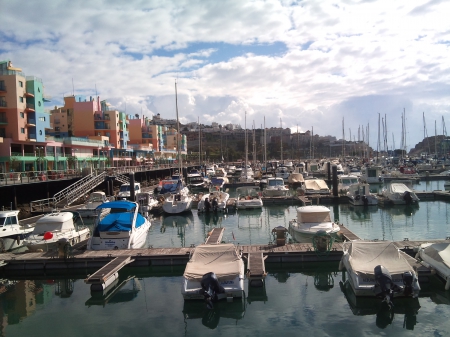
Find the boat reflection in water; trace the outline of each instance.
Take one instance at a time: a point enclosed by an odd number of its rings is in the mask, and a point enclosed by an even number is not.
[[[176,228],[176,235],[180,238],[181,242],[181,247],[185,247],[186,228],[194,224],[194,217],[192,211],[188,211],[183,214],[177,215],[166,215],[162,216],[161,223],[160,232],[165,233],[167,228]]]
[[[85,302],[85,305],[89,307],[95,305],[102,305],[104,308],[106,304],[113,304],[127,302],[134,300],[141,289],[141,285],[139,281],[135,276],[131,276],[125,277],[119,274],[119,278],[115,279],[110,285],[101,292],[91,292],[91,298]]]
[[[213,309],[208,309],[205,305],[204,301],[198,300],[188,301],[184,301],[183,314],[186,326],[188,324],[187,320],[200,319],[203,325],[211,329],[215,329],[218,327],[221,318],[236,320],[235,321],[236,326],[239,320],[244,318],[246,306],[245,292],[243,298],[236,298],[231,302],[220,302],[214,303]]]
[[[225,214],[222,212],[209,212],[207,213],[199,213],[198,216],[199,219],[203,226],[204,225],[209,226],[222,227],[222,222],[227,218],[227,214]]]
[[[420,306],[418,298],[402,297],[394,298],[392,308],[386,302],[382,302],[379,298],[371,297],[357,297],[349,283],[340,281],[340,286],[354,315],[358,316],[375,315],[376,317],[376,324],[379,329],[384,329],[392,323],[395,314],[399,314],[404,315],[403,329],[414,330],[414,328],[417,323],[417,317]]]

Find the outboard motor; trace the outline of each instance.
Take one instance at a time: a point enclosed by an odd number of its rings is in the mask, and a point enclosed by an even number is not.
[[[409,271],[405,272],[404,272],[402,276],[404,287],[404,295],[407,296],[413,295],[413,276],[411,272]]]
[[[218,299],[217,295],[222,294],[226,291],[220,284],[217,277],[214,272],[210,272],[203,275],[201,282],[201,287],[200,294],[203,295],[208,309],[213,309],[213,302],[216,302]]]
[[[367,196],[363,195],[362,198],[364,206],[368,206],[368,200]]]
[[[405,191],[403,197],[403,198],[406,203],[407,204],[411,204],[412,202],[412,197],[410,192],[409,191]]]
[[[393,283],[392,277],[388,270],[384,266],[379,265],[374,268],[375,279],[375,283],[374,290],[376,296],[382,298],[384,303],[385,301],[389,308],[393,307],[392,299],[393,300],[395,292],[399,292],[403,289]]]

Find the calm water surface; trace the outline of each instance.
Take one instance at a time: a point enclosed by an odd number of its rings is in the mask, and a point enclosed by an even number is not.
[[[340,282],[343,278],[337,263],[325,263],[321,266],[306,264],[266,264],[268,274],[264,288],[249,288],[246,281],[245,299],[229,303],[220,301],[211,312],[200,302],[185,302],[181,295],[181,284],[184,267],[124,268],[120,274],[122,285],[107,297],[93,298],[88,285],[84,284],[83,278],[94,270],[81,270],[75,275],[47,275],[27,280],[6,280],[0,288],[0,336],[251,336],[296,336],[300,335],[323,336],[374,336],[382,335],[415,336],[448,336],[450,332],[450,291],[444,291],[444,283],[433,277],[430,283],[423,283],[419,300],[396,301],[394,317],[388,317],[379,310],[379,300],[355,298],[350,290],[341,289]],[[213,227],[225,227],[224,240],[238,244],[265,244],[274,239],[270,230],[279,225],[288,227],[288,222],[296,217],[296,205],[265,207],[259,211],[246,211],[208,216],[193,212],[185,216],[159,217],[155,219],[147,241],[149,247],[180,247],[200,244]],[[394,240],[422,240],[449,237],[450,204],[443,201],[422,201],[418,207],[360,208],[347,205],[330,206],[332,218],[337,219],[362,238]],[[417,190],[432,190],[443,189],[443,182],[429,182],[413,187]]]

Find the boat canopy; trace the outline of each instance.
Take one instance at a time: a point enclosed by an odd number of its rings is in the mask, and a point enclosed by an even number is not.
[[[323,206],[305,206],[297,208],[297,223],[314,223],[331,222],[330,211],[327,207]]]
[[[412,192],[412,190],[404,184],[402,183],[391,183],[389,186],[389,192],[392,194],[396,193],[401,194],[405,193],[406,192]]]
[[[132,226],[134,215],[133,213],[111,213],[106,216],[98,223],[97,227],[98,231],[103,232],[111,231],[115,232],[128,231],[132,230]],[[142,215],[138,213],[136,218],[136,222],[135,227],[137,228],[145,223],[145,219]]]
[[[103,208],[119,209],[129,211],[133,210],[136,206],[136,203],[124,200],[116,200],[118,201],[107,202],[109,203],[104,203],[98,206],[96,209],[105,209]]]
[[[163,180],[162,183],[162,187],[160,193],[160,194],[171,193],[175,193],[182,188],[182,181],[180,180]]]
[[[204,244],[196,247],[192,256],[187,265],[184,273],[184,277],[189,280],[201,280],[204,274],[211,272],[214,272],[221,281],[226,280],[231,280],[238,276],[241,269],[240,265],[242,261],[236,250],[235,244],[228,244],[208,245]]]
[[[450,244],[448,243],[435,243],[423,249],[423,252],[428,256],[436,261],[440,262],[444,264],[448,267],[450,268]]]
[[[374,242],[355,241],[349,242],[343,244],[344,253],[349,254],[349,258],[348,260],[353,270],[356,274],[362,273],[363,274],[373,275],[375,266],[381,265],[388,269],[391,274],[398,274],[407,271],[414,273],[414,271],[410,264],[407,262],[393,242]]]
[[[53,231],[66,231],[74,228],[73,220],[74,216],[72,212],[59,212],[55,213],[48,214],[44,216],[37,220],[33,231],[33,235],[36,234],[40,234],[48,231],[52,232]]]
[[[325,181],[321,179],[309,179],[305,180],[305,188],[308,190],[314,190],[318,191],[326,189],[329,189]]]

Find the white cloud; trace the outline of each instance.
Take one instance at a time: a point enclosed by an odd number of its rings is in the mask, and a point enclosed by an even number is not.
[[[102,99],[108,99],[122,110],[127,103],[127,113],[149,115],[158,113],[167,118],[175,118],[174,82],[178,78],[180,118],[191,121],[244,124],[244,112],[247,111],[247,125],[261,125],[265,116],[267,126],[279,126],[279,117],[283,119],[283,126],[306,131],[313,126],[316,134],[342,136],[341,123],[343,116],[355,135],[359,125],[373,124],[373,131],[377,128],[378,114],[388,114],[388,130],[400,138],[401,124],[396,122],[405,107],[407,111],[410,147],[422,139],[423,133],[416,131],[423,129],[422,114],[424,110],[429,134],[434,134],[434,122],[447,117],[450,110],[447,100],[450,78],[450,62],[449,55],[450,27],[446,15],[450,10],[450,3],[443,1],[375,1],[352,3],[348,2],[286,1],[145,1],[55,1],[45,3],[31,2],[25,6],[13,1],[2,3],[3,19],[0,23],[0,59],[10,59],[28,74],[43,78],[47,93],[55,98],[53,104],[60,104],[63,95],[72,94],[72,78],[76,94],[95,95],[95,86]],[[286,51],[270,53],[270,48],[266,46],[263,52],[255,52],[250,46],[282,42],[286,47]],[[372,143],[376,142],[376,133],[371,131]]]

